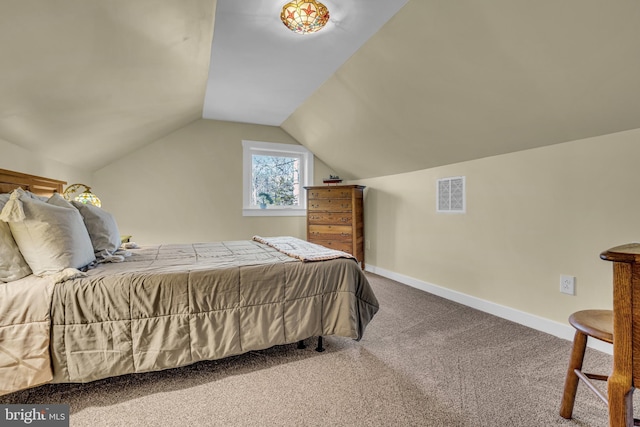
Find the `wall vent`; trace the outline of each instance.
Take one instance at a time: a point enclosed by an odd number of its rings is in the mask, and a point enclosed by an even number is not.
[[[459,177],[442,178],[437,180],[437,196],[436,200],[437,204],[437,212],[456,213],[466,213],[465,179],[464,175]]]

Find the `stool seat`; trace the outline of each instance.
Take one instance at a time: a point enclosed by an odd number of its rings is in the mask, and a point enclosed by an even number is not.
[[[612,310],[584,310],[573,313],[569,318],[569,322],[575,329],[580,331],[586,335],[591,336],[602,341],[612,344],[613,342],[613,314]]]
[[[567,372],[560,410],[560,415],[569,420],[572,416],[578,384],[581,379],[588,388],[592,391],[607,405],[607,398],[590,380],[608,381],[608,375],[586,373],[582,371],[587,342],[589,337],[613,344],[613,310],[584,310],[573,313],[569,318],[569,322],[576,330],[573,343],[569,366]]]

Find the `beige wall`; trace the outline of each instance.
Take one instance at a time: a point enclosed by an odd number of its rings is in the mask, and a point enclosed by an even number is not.
[[[368,187],[365,197],[365,232],[372,248],[366,252],[367,264],[412,278],[548,319],[565,323],[570,313],[578,309],[612,307],[611,264],[599,259],[600,252],[616,245],[640,240],[640,166],[640,129],[409,173],[358,181]],[[467,195],[467,214],[436,214],[435,209],[436,178],[466,175]],[[562,273],[577,276],[576,296],[569,296],[559,293],[559,277]]]
[[[235,123],[200,119],[165,137],[134,152],[95,173],[93,190],[101,197],[104,209],[115,214],[121,234],[131,234],[137,243],[181,243],[249,239],[256,234],[267,236],[288,235],[306,238],[306,217],[242,217],[242,140],[250,140],[297,144],[297,142],[278,127]],[[316,159],[314,171],[316,177],[327,176],[330,171],[324,164]]]
[[[568,314],[582,308],[606,308],[611,306],[611,265],[597,258],[600,252],[614,245],[640,240],[640,198],[636,196],[640,173],[636,160],[640,158],[640,129],[398,175],[357,181],[366,186],[365,207],[366,238],[372,246],[366,252],[367,265],[565,324]],[[138,243],[213,241],[250,238],[253,234],[305,236],[305,217],[243,217],[241,212],[242,154],[241,139],[297,143],[278,127],[199,120],[117,161],[91,175],[0,140],[0,168],[89,184],[102,199],[104,208],[116,215],[122,234],[132,234]],[[462,215],[435,213],[435,183],[437,178],[466,175],[467,193],[467,213]],[[576,296],[567,296],[558,292],[560,274],[577,276]],[[316,159],[315,169],[316,183],[333,171]]]
[[[85,170],[72,167],[50,159],[42,155],[33,152],[1,139],[0,140],[0,168],[65,181],[69,184],[81,182],[91,186],[91,173]]]

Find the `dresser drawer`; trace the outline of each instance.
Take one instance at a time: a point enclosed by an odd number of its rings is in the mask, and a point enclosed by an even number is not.
[[[308,202],[308,210],[313,211],[320,211],[343,212],[349,212],[352,210],[352,206],[351,199],[310,199]]]
[[[342,213],[336,212],[328,212],[318,211],[314,212],[308,213],[308,220],[309,224],[321,224],[338,225],[352,225],[352,216],[351,212],[346,212]]]
[[[326,247],[328,248],[345,252],[355,256],[353,252],[352,242],[347,242],[335,240],[313,240],[312,242]]]
[[[338,198],[347,199],[351,199],[352,195],[351,189],[333,188],[316,188],[308,190],[308,199],[332,199]]]
[[[313,240],[320,239],[329,239],[341,241],[345,241],[351,242],[353,237],[353,230],[351,226],[323,225],[309,225],[308,232],[308,237]]]

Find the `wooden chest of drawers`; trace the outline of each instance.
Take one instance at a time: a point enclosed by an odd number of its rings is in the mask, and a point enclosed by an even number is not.
[[[364,186],[352,185],[341,185],[337,186],[320,186],[304,187],[307,191],[307,240],[330,248],[340,250],[354,255],[364,270],[364,234],[363,211],[363,196]]]

